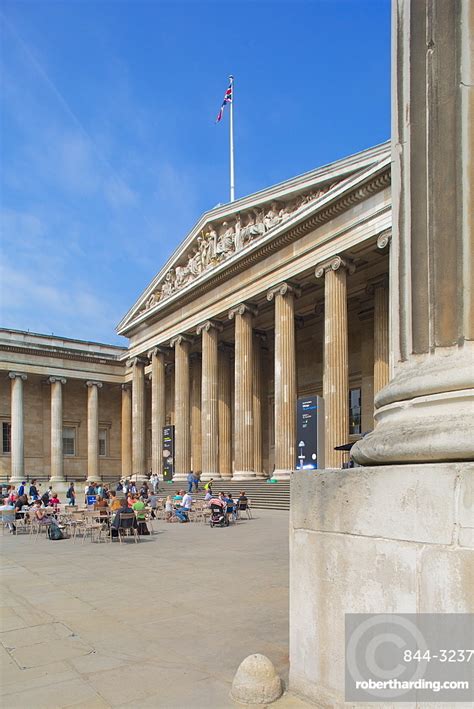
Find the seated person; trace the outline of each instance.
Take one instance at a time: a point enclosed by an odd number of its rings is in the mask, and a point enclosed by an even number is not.
[[[3,524],[7,526],[11,533],[15,533],[16,529],[15,520],[15,507],[8,499],[4,500],[5,499],[0,498],[0,510],[2,513],[2,518]]]
[[[137,519],[138,533],[141,535],[149,535],[149,531],[146,522],[145,508],[146,506],[143,500],[139,499],[133,503],[132,507],[135,512],[136,518]]]
[[[180,522],[189,522],[188,512],[190,511],[192,504],[192,496],[190,493],[186,493],[183,497],[181,506],[175,510],[175,514],[177,518],[178,518]]]
[[[173,496],[173,500],[177,501],[181,501],[183,497],[184,493],[184,491],[183,490],[179,490],[178,493]]]
[[[232,515],[232,516],[235,521],[236,517],[236,505],[231,493],[228,493],[227,498],[226,496],[227,513]]]
[[[54,507],[56,508],[60,503],[60,501],[58,497],[56,492],[52,492],[52,494],[49,500],[49,504]]]
[[[121,508],[121,503],[119,498],[117,498],[116,494],[114,491],[110,491],[109,496],[110,494],[110,499],[109,503],[110,509],[114,512]]]
[[[127,499],[123,498],[120,501],[120,507],[117,511],[114,519],[111,524],[112,530],[112,536],[117,538],[119,527],[123,529],[131,529],[137,527],[137,521],[134,513],[130,519],[121,519],[123,514],[130,515],[131,512],[133,512],[128,505]]]
[[[107,509],[108,511],[108,502],[100,495],[98,495],[95,503],[94,504],[94,510],[99,511],[99,519],[108,519]]]
[[[41,524],[51,524],[52,519],[51,514],[46,511],[46,510],[41,508],[41,502],[42,501],[38,500],[34,502],[33,508],[33,512],[35,520]]]

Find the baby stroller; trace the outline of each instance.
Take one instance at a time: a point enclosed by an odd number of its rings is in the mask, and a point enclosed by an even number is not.
[[[226,511],[224,502],[218,498],[212,498],[210,501],[211,516],[210,517],[210,528],[217,526],[224,527],[229,527],[229,522]]]

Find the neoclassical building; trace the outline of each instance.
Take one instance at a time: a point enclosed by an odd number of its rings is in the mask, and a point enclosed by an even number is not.
[[[288,478],[296,462],[296,397],[318,395],[324,398],[325,467],[340,467],[343,454],[333,449],[373,429],[374,394],[389,381],[388,292],[391,225],[390,146],[387,142],[205,213],[116,328],[129,341],[128,348],[0,329],[0,419],[2,427],[1,479],[51,478],[57,484],[72,479],[108,479],[163,470],[163,427],[174,426],[174,476],[178,480],[192,470],[202,472],[202,477],[245,479],[264,477]]]

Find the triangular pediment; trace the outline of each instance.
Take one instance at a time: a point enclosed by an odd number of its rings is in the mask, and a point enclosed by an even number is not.
[[[304,214],[313,212],[319,205],[326,204],[328,197],[337,192],[347,183],[353,182],[353,177],[365,172],[376,164],[386,160],[390,153],[389,144],[384,144],[326,166],[231,203],[216,208],[204,214],[117,327],[117,331],[122,334],[177,297],[183,291],[202,281],[218,269],[220,270],[260,242],[268,239],[296,221]]]

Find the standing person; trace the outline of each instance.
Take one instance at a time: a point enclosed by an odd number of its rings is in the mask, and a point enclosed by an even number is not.
[[[165,506],[165,516],[166,522],[171,522],[173,509],[173,505],[172,500],[170,495],[168,495],[166,499]]]
[[[24,481],[22,481],[18,488],[17,495],[18,493],[18,497],[22,497],[25,493],[25,488],[26,482]]]
[[[92,495],[96,495],[96,487],[94,482],[90,482],[90,483],[87,488],[87,492],[86,495],[88,496]]]
[[[66,494],[66,498],[70,501],[68,503],[70,507],[75,505],[76,494],[75,493],[74,484],[75,483],[71,482],[68,489]]]
[[[195,473],[193,477],[194,490],[197,494],[200,480],[200,473]]]
[[[188,493],[192,493],[193,486],[195,477],[192,471],[188,474],[187,478],[188,486]]]
[[[34,501],[38,499],[39,499],[39,493],[38,489],[36,485],[36,479],[33,479],[30,486],[29,491],[29,495],[32,499]]]
[[[158,506],[158,496],[153,490],[152,492],[149,496],[148,501],[148,503],[151,509],[151,519],[155,519],[156,515],[156,511]]]
[[[128,492],[132,494],[136,494],[137,493],[137,489],[135,481],[131,481],[131,482],[129,485]]]
[[[41,495],[40,505],[41,503],[45,506],[43,507],[47,507],[49,506],[50,496],[50,490],[48,487],[48,490],[44,492],[42,496]]]
[[[102,498],[103,498],[104,490],[102,482],[99,482],[97,486],[96,494]]]
[[[87,498],[89,486],[87,482],[86,483],[84,489],[84,502],[86,506],[87,504]]]
[[[119,480],[116,487],[116,493],[122,493],[123,491],[123,482],[125,481]]]
[[[156,494],[157,488],[158,477],[156,473],[152,473],[150,479],[150,483],[152,488],[153,494]]]

